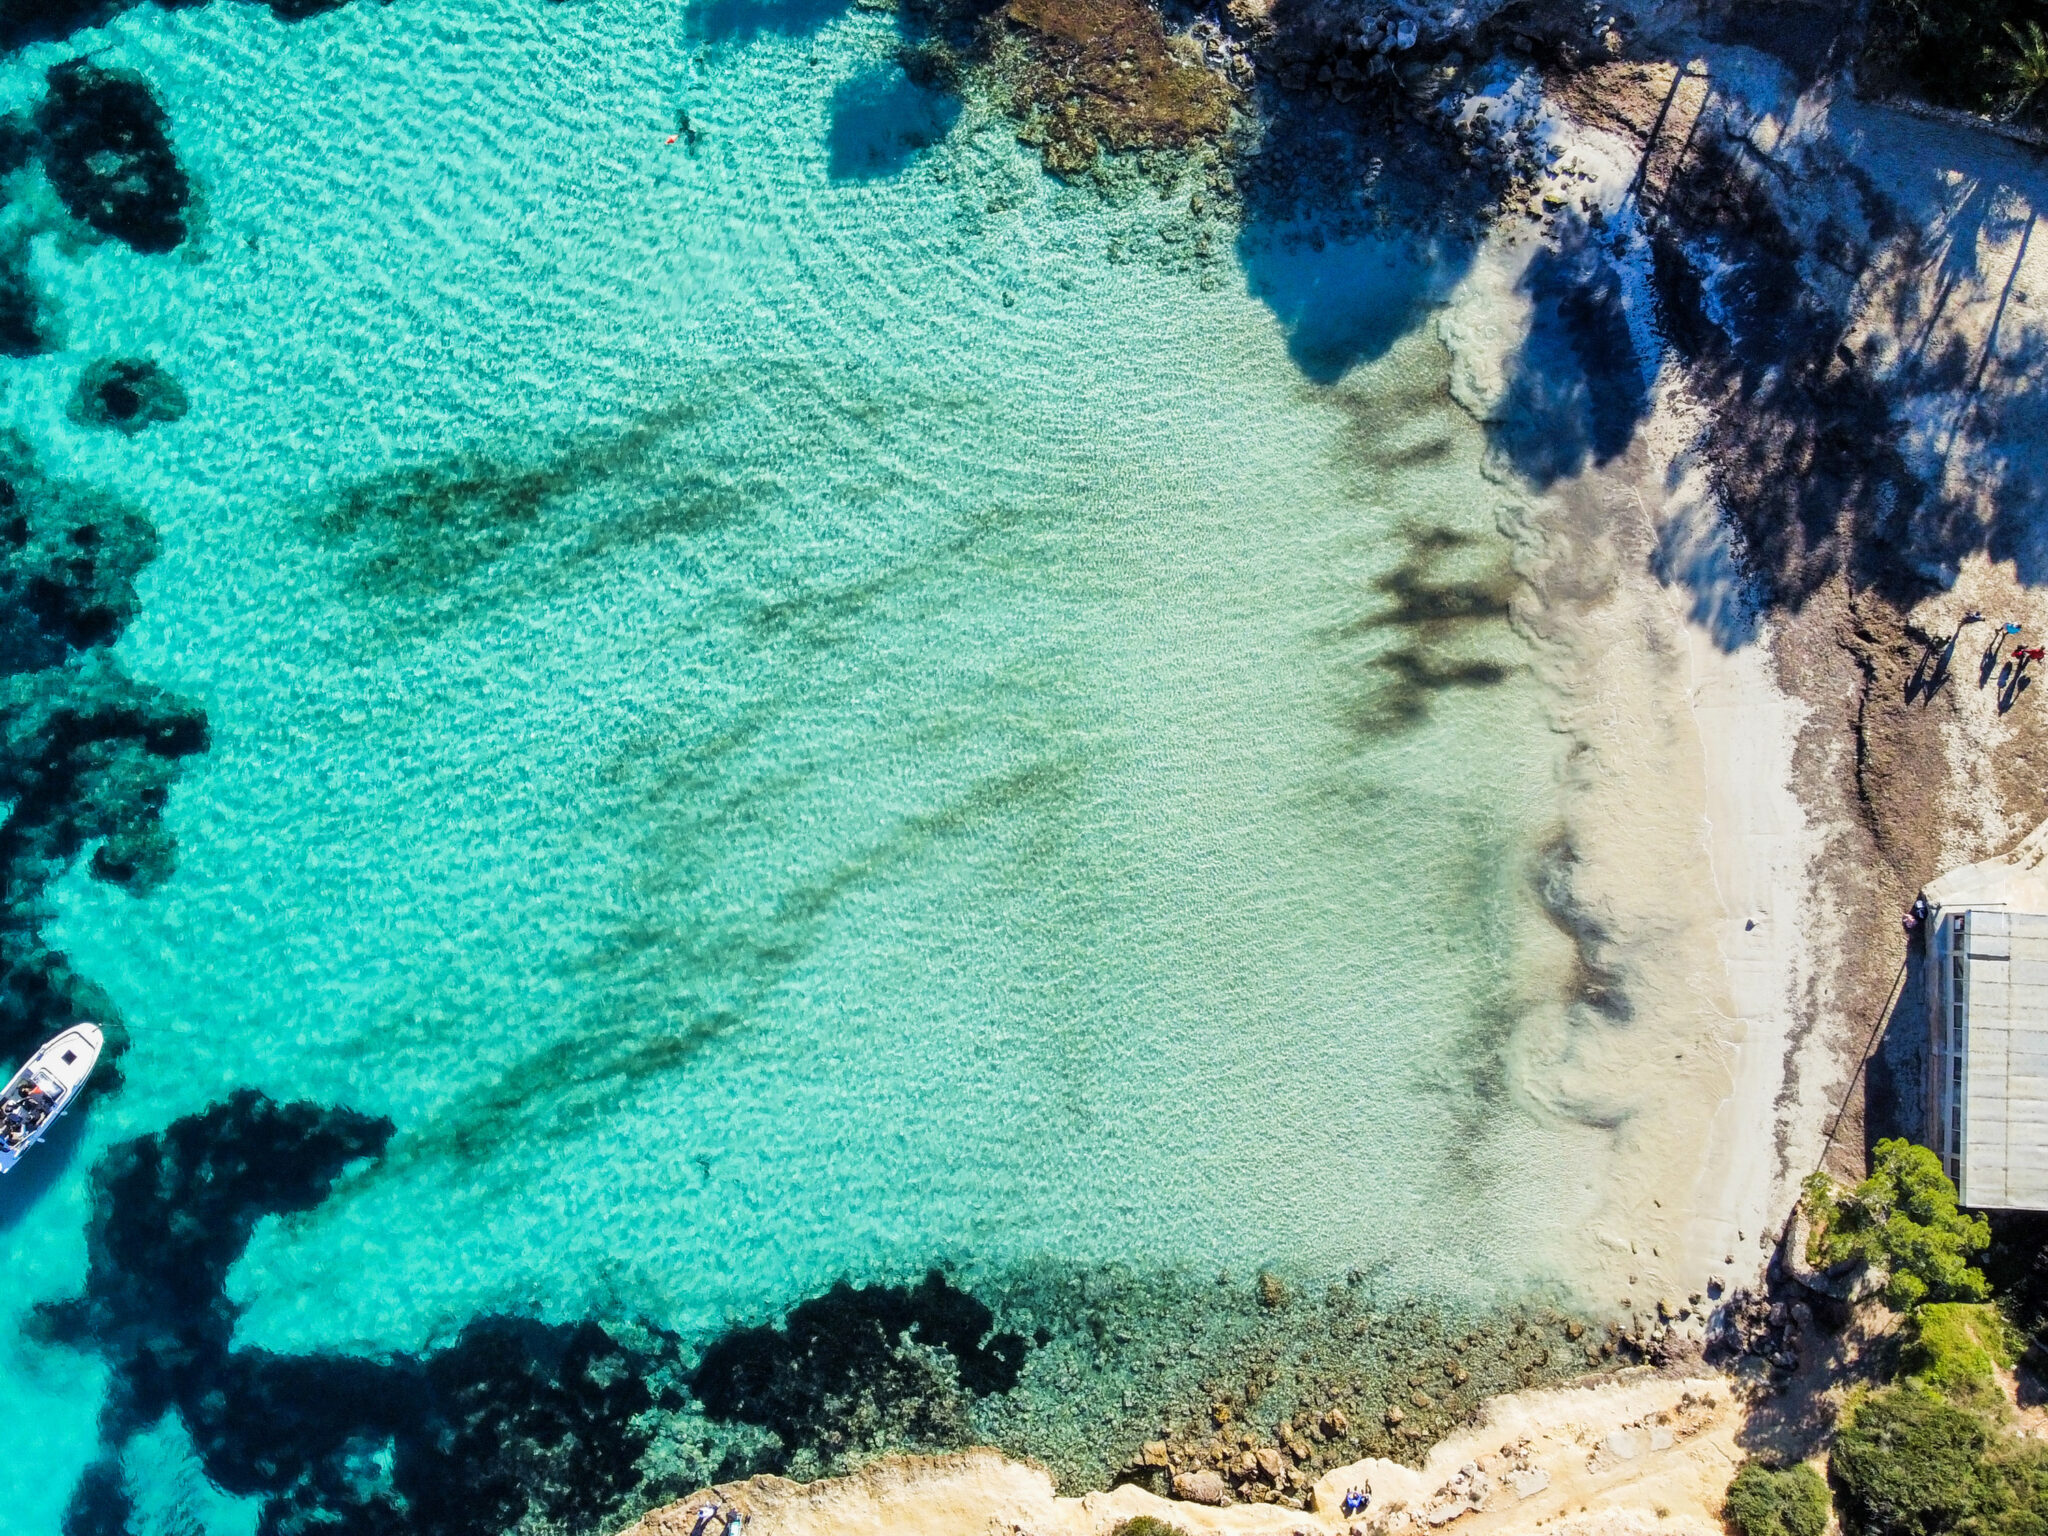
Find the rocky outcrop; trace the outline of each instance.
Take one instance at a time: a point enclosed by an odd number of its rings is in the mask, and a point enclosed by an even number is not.
[[[1816,1268],[1807,1258],[1812,1235],[1812,1225],[1803,1201],[1796,1205],[1781,1247],[1779,1261],[1786,1278],[1816,1295],[1851,1305],[1881,1293],[1889,1281],[1888,1272],[1861,1259],[1849,1260],[1824,1268]]]
[[[1101,154],[1177,150],[1220,139],[1230,129],[1237,90],[1227,69],[1211,69],[1202,43],[1168,32],[1158,9],[1146,0],[1013,0],[992,14],[976,0],[911,0],[904,12],[922,39],[902,54],[904,70],[920,84],[956,90],[973,86],[1019,120],[1018,139],[1039,148],[1045,168],[1063,177],[1090,171]]]
[[[48,179],[71,214],[102,234],[118,238],[140,253],[166,253],[185,241],[190,184],[170,145],[168,117],[148,84],[137,74],[100,68],[80,59],[50,69],[47,94],[36,110],[34,122]]]
[[[148,358],[100,358],[89,364],[82,374],[69,408],[71,418],[84,424],[106,427],[132,437],[152,424],[178,421],[189,411],[189,400],[184,390],[168,372]]]

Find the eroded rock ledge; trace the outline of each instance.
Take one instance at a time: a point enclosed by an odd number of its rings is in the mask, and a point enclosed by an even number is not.
[[[1369,1536],[1452,1527],[1461,1536],[1530,1530],[1621,1536],[1654,1530],[1673,1536],[1704,1536],[1719,1531],[1721,1494],[1741,1455],[1735,1439],[1745,1420],[1728,1381],[1714,1376],[1663,1376],[1638,1367],[1598,1384],[1512,1394],[1488,1401],[1476,1423],[1440,1443],[1418,1469],[1375,1458],[1333,1469],[1316,1483],[1310,1510],[1161,1497],[1131,1484],[1070,1499],[1057,1496],[1049,1472],[985,1448],[941,1456],[885,1458],[850,1476],[803,1484],[767,1476],[705,1490],[644,1517],[622,1536],[688,1536],[704,1504],[720,1503],[747,1513],[750,1536],[850,1536],[870,1532],[907,1536],[1107,1536],[1124,1522],[1148,1514],[1195,1536],[1354,1532]],[[1354,1517],[1341,1514],[1345,1494],[1354,1488],[1371,1493],[1369,1508]]]

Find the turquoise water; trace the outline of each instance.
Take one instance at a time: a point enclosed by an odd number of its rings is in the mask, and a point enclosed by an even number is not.
[[[128,1025],[120,1091],[103,1095],[5,1241],[16,1274],[0,1326],[28,1330],[45,1530],[105,1445],[106,1363],[39,1328],[33,1308],[80,1291],[102,1158],[247,1089],[388,1118],[390,1141],[294,1214],[262,1220],[225,1277],[237,1350],[379,1359],[445,1347],[480,1315],[651,1320],[694,1349],[846,1279],[908,1283],[932,1267],[1041,1326],[1072,1277],[1114,1273],[1138,1354],[1209,1305],[1238,1328],[1250,1277],[1268,1267],[1307,1292],[1357,1269],[1376,1305],[1483,1306],[1571,1280],[1570,1231],[1600,1187],[1598,1142],[1527,1111],[1500,1083],[1512,1023],[1560,970],[1528,888],[1529,853],[1553,827],[1559,744],[1502,603],[1511,586],[1479,429],[1452,404],[1418,259],[1402,247],[1261,239],[1249,279],[1234,228],[1133,176],[1108,188],[1049,180],[1001,119],[913,90],[894,68],[898,24],[865,11],[464,2],[351,8],[289,26],[245,5],[130,13],[79,40],[154,86],[195,189],[190,240],[166,256],[84,238],[25,171],[13,211],[59,318],[59,349],[6,364],[11,416],[44,469],[143,508],[160,542],[115,655],[129,674],[203,706],[211,745],[183,762],[165,810],[176,873],[140,895],[92,879],[82,858],[54,885],[47,936]],[[215,1487],[174,1412],[119,1445],[134,1532],[253,1530],[258,1500]],[[145,351],[178,379],[190,412],[130,438],[79,423],[68,402],[88,359]],[[1333,386],[1295,368],[1305,326],[1388,338]],[[1043,1363],[985,1413],[1030,1450],[1064,1368]],[[1477,619],[1401,622],[1404,595],[1482,593]],[[29,103],[67,45],[15,55],[5,99]],[[1180,1375],[1104,1385],[1135,1428]]]

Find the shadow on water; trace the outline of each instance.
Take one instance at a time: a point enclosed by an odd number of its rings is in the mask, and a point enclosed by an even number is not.
[[[1390,128],[1376,131],[1366,119],[1351,133],[1283,107],[1269,127],[1267,144],[1242,170],[1243,222],[1235,249],[1250,292],[1267,305],[1284,331],[1290,358],[1306,379],[1319,386],[1333,386],[1355,367],[1375,361],[1424,320],[1432,288],[1454,281],[1469,263],[1473,249],[1465,240],[1438,240],[1428,228],[1404,227],[1403,214],[1427,208],[1428,191],[1400,171],[1387,171],[1407,137]]]
[[[1433,702],[1450,692],[1497,687],[1516,671],[1484,648],[1505,635],[1514,578],[1494,549],[1466,534],[1402,523],[1394,530],[1404,558],[1372,580],[1373,606],[1365,613],[1331,629],[1326,639],[1343,650],[1359,650],[1358,687],[1344,705],[1343,722],[1359,739],[1374,739],[1412,729],[1428,720]]]
[[[1358,75],[1324,30],[1330,17],[1304,0],[1279,0],[1269,27],[1253,35],[1261,72],[1284,87],[1261,97],[1261,139],[1235,171],[1244,219],[1236,251],[1251,291],[1266,301],[1285,330],[1291,356],[1306,378],[1319,385],[1333,384],[1351,368],[1373,361],[1424,319],[1432,292],[1446,292],[1471,266],[1483,213],[1499,194],[1499,177],[1469,156],[1460,137],[1421,111],[1437,86],[1404,79],[1390,71]],[[1319,87],[1334,58],[1357,81],[1347,102]]]
[[[930,90],[911,80],[899,65],[893,63],[866,70],[842,82],[832,95],[828,174],[836,182],[871,180],[893,176],[906,168],[920,151],[942,140],[960,114],[959,96]]]
[[[16,1169],[0,1178],[0,1235],[12,1230],[29,1217],[43,1197],[59,1183],[76,1158],[83,1143],[90,1104],[89,1096],[64,1114]]]
[[[707,42],[747,41],[760,36],[808,37],[816,34],[849,10],[848,0],[701,0],[690,9],[687,33],[694,39]]]
[[[1281,229],[1244,232],[1238,248],[1252,294],[1266,304],[1286,334],[1289,357],[1307,380],[1322,387],[1337,384],[1355,367],[1381,357],[1426,315],[1431,268],[1393,243],[1367,239],[1329,240],[1312,224],[1294,224]]]

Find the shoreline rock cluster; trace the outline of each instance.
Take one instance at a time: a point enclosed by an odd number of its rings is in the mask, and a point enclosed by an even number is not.
[[[1331,1469],[1370,1455],[1412,1460],[1470,1416],[1494,1392],[1647,1363],[1671,1365],[1695,1359],[1698,1347],[1663,1321],[1632,1332],[1615,1322],[1601,1330],[1578,1318],[1552,1313],[1517,1319],[1499,1335],[1478,1328],[1453,1336],[1378,1394],[1356,1381],[1334,1381],[1271,1424],[1258,1411],[1266,1383],[1255,1369],[1240,1390],[1218,1390],[1203,1423],[1181,1421],[1147,1443],[1115,1476],[1115,1485],[1135,1484],[1167,1497],[1212,1506],[1249,1502],[1305,1509],[1315,1483]],[[1490,1386],[1484,1394],[1472,1391],[1476,1370],[1487,1370]],[[1514,1373],[1503,1382],[1498,1362],[1509,1361]]]

